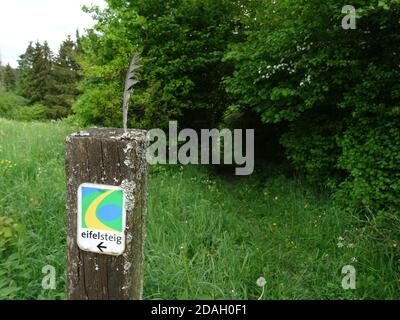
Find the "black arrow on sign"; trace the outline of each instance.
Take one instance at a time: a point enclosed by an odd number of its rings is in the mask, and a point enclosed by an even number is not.
[[[105,249],[108,247],[103,246],[103,242],[102,242],[96,247],[102,252],[104,251],[101,249]]]

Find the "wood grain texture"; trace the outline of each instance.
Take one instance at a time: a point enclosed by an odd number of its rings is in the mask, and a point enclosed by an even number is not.
[[[69,300],[136,300],[142,299],[143,282],[144,247],[147,210],[148,172],[146,157],[146,150],[148,143],[146,131],[130,130],[126,133],[120,129],[91,129],[84,132],[78,132],[67,137],[66,142],[67,211],[68,226],[67,231],[68,254],[67,281],[67,294]],[[126,249],[123,255],[117,257],[85,252],[79,249],[77,245],[77,194],[79,186],[84,183],[91,183],[118,186],[123,186],[128,202],[127,208]]]

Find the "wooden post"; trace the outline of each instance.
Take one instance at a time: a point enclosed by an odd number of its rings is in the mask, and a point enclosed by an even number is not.
[[[121,129],[90,129],[83,132],[78,132],[67,137],[66,142],[67,212],[68,225],[67,230],[68,259],[67,276],[67,299],[76,300],[142,300],[143,284],[144,245],[147,208],[148,170],[146,158],[147,132],[140,130],[130,130],[126,133]],[[122,187],[125,197],[126,219],[126,228],[125,233],[126,245],[124,253],[118,256],[105,255],[98,253],[89,253],[78,248],[77,241],[78,188],[84,183],[89,183]]]

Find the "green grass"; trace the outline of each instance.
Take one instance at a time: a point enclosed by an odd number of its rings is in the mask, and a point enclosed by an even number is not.
[[[369,236],[370,229],[361,223],[353,216],[338,208],[328,195],[319,193],[299,181],[274,173],[263,183],[256,176],[230,181],[214,176],[202,167],[158,166],[151,169],[149,209],[145,273],[145,299],[259,299],[262,290],[255,283],[261,275],[267,280],[263,299],[398,299],[400,295],[398,262],[393,254],[394,248],[382,248],[376,240]],[[65,215],[64,137],[74,129],[63,123],[20,123],[0,119],[0,217],[12,218],[14,223],[24,226],[24,231],[12,227],[0,225],[0,299],[64,299],[66,254]],[[351,264],[357,269],[357,289],[348,291],[341,289],[342,267]],[[42,268],[47,265],[55,266],[57,273],[57,290],[42,290]],[[343,237],[343,247],[338,247],[339,237]]]

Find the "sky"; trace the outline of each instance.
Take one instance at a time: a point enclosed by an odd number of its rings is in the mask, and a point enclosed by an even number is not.
[[[94,4],[104,8],[106,5],[104,0],[0,0],[0,55],[3,66],[9,63],[13,67],[17,67],[19,56],[24,53],[30,41],[36,42],[37,40],[42,42],[47,40],[52,50],[57,52],[62,41],[66,39],[69,34],[74,37],[77,29],[82,33],[94,23],[89,14],[83,13],[80,6]]]

